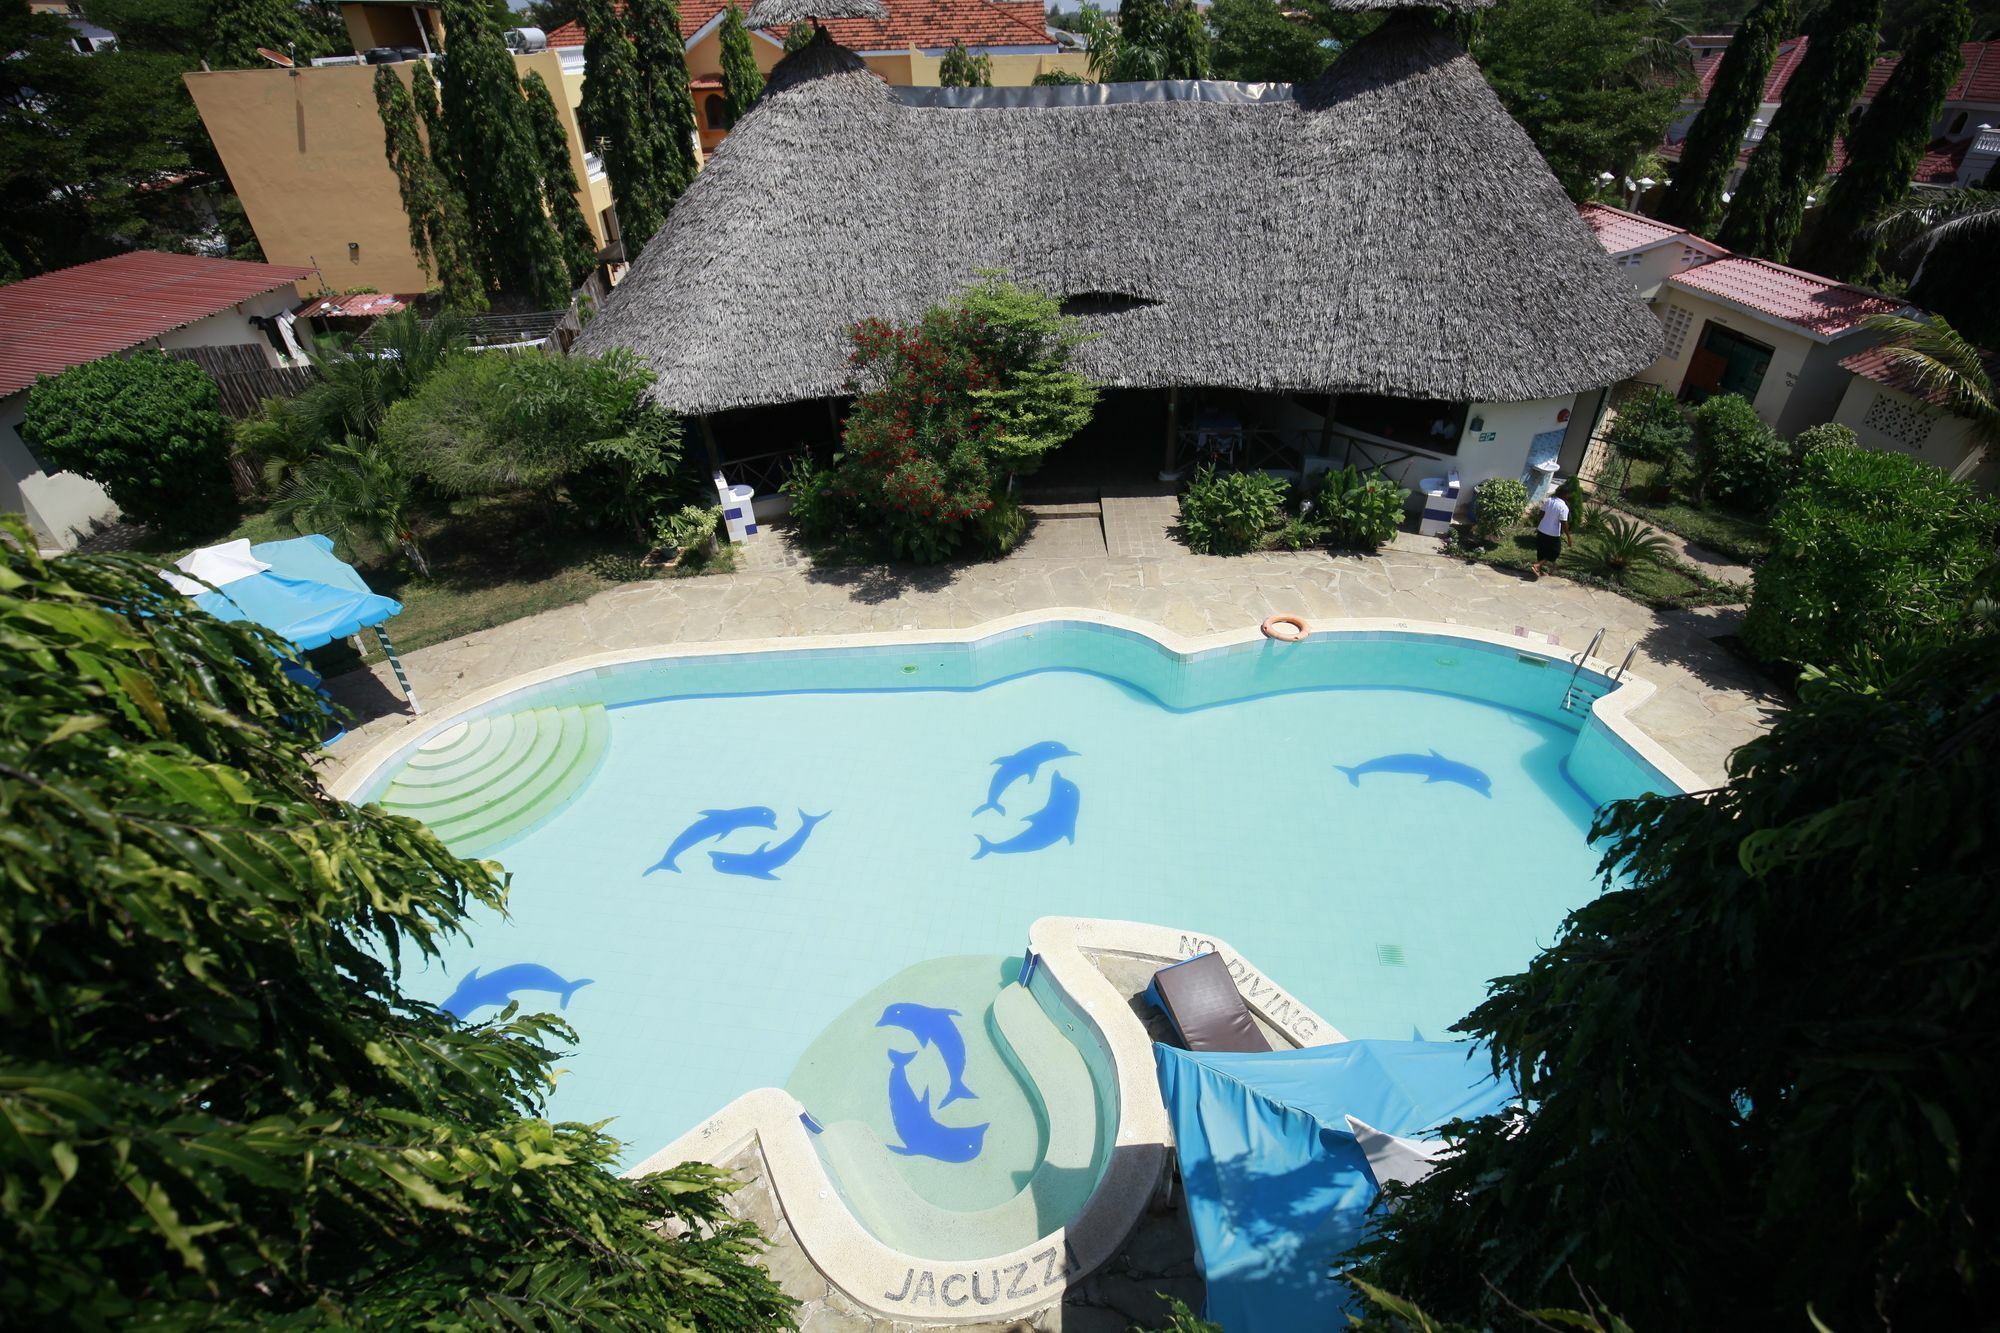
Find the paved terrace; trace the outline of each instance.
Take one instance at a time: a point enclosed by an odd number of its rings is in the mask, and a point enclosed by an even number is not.
[[[1734,630],[1737,616],[1726,610],[1658,613],[1620,597],[1553,577],[1538,582],[1443,555],[1436,540],[1404,534],[1378,556],[1273,553],[1230,558],[1193,555],[1169,535],[1178,513],[1173,497],[1142,496],[1044,507],[1029,542],[1005,560],[948,569],[815,568],[783,532],[769,532],[744,549],[735,574],[629,585],[572,606],[416,651],[405,660],[426,707],[440,711],[472,692],[585,654],[655,645],[965,626],[1042,608],[1089,608],[1140,618],[1189,635],[1237,629],[1283,611],[1314,619],[1385,616],[1448,622],[1557,641],[1566,652],[1580,652],[1600,626],[1608,631],[1599,656],[1616,661],[1635,643],[1641,652],[1634,669],[1660,687],[1633,718],[1694,772],[1719,783],[1729,752],[1767,727],[1777,703],[1713,638]],[[1202,1286],[1178,1192],[1157,1201],[1109,1263],[1024,1321],[961,1326],[961,1333],[1116,1333],[1165,1323],[1164,1293],[1199,1308]],[[802,1302],[799,1318],[807,1333],[916,1329],[921,1325],[879,1324],[830,1284],[799,1245],[770,1186],[761,1150],[753,1143],[729,1162],[745,1179],[731,1209],[757,1222],[774,1243],[765,1260],[784,1288]],[[337,697],[365,718],[328,756],[336,769],[412,723],[384,665],[331,682]]]
[[[1294,613],[1310,621],[1344,617],[1404,617],[1527,634],[1537,642],[1579,653],[1600,627],[1608,632],[1597,656],[1616,662],[1635,644],[1640,652],[1632,670],[1660,687],[1633,720],[1704,779],[1720,783],[1728,753],[1767,727],[1777,702],[1752,672],[1712,640],[1736,629],[1737,613],[1722,609],[1660,613],[1610,593],[1554,577],[1539,581],[1443,555],[1436,540],[1403,533],[1377,556],[1309,552],[1220,557],[1194,555],[1168,534],[1178,515],[1171,496],[1138,496],[1084,506],[1051,506],[1023,547],[1002,560],[946,568],[820,567],[805,559],[786,532],[769,530],[742,549],[735,573],[631,584],[580,603],[412,652],[404,659],[425,708],[440,711],[471,692],[584,655],[653,646],[896,630],[962,628],[1037,609],[1085,608],[1132,616],[1190,636],[1241,628],[1274,613]],[[331,681],[334,694],[363,720],[328,755],[335,770],[412,723],[385,664]]]

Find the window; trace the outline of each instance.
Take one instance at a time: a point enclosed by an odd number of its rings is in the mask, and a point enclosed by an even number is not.
[[[1468,414],[1468,404],[1463,403],[1361,394],[1340,394],[1334,405],[1335,425],[1434,454],[1456,454]]]
[[[709,129],[717,131],[727,131],[734,127],[726,97],[719,94],[710,94],[704,100],[704,113]]]
[[[1946,137],[1955,137],[1964,131],[1968,120],[1968,112],[1961,110],[1952,121]]]

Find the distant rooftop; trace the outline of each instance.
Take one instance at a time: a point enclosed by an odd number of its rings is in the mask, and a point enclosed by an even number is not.
[[[1607,253],[1614,256],[1650,247],[1686,235],[1683,230],[1653,218],[1600,203],[1588,203],[1577,206],[1579,215],[1595,234]]]
[[[880,20],[859,18],[826,19],[821,23],[834,41],[855,51],[869,51],[946,48],[959,41],[970,47],[1053,46],[1039,0],[885,0],[888,17]],[[704,29],[723,12],[728,0],[688,0],[680,6],[680,26],[684,41]],[[587,35],[574,20],[547,35],[551,48],[575,48],[584,46]],[[767,34],[782,41],[786,29],[772,28]],[[615,6],[622,15],[622,1]]]
[[[137,251],[29,278],[0,288],[0,396],[29,388],[37,378],[121,352],[229,309],[243,301],[317,275],[316,268],[263,264],[153,251]]]

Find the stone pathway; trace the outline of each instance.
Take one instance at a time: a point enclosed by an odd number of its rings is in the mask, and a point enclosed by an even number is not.
[[[1736,628],[1736,615],[1725,610],[1662,612],[1555,577],[1534,583],[1515,573],[1444,556],[1436,540],[1403,533],[1379,555],[1271,552],[1237,557],[1195,556],[1165,534],[1173,521],[1171,497],[1107,498],[1104,543],[1155,554],[1035,555],[1025,548],[1006,559],[941,568],[815,566],[778,528],[747,544],[733,574],[630,584],[580,603],[412,652],[404,659],[420,695],[434,711],[473,691],[584,655],[619,649],[785,636],[973,626],[999,617],[1045,608],[1084,607],[1136,617],[1191,636],[1238,628],[1279,612],[1310,620],[1393,615],[1511,632],[1520,626],[1578,652],[1601,626],[1608,632],[1598,655],[1616,662],[1636,644],[1635,672],[1661,687],[1634,717],[1659,742],[1702,777],[1720,782],[1728,753],[1766,728],[1776,702],[1756,676],[1711,640]],[[383,738],[413,724],[384,664],[330,681],[332,691],[360,720],[327,754],[338,769]]]

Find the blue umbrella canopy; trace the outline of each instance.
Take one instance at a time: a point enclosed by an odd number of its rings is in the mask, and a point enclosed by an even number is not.
[[[1348,1290],[1330,1276],[1338,1260],[1363,1237],[1379,1188],[1346,1117],[1404,1138],[1432,1138],[1440,1124],[1499,1112],[1517,1099],[1515,1088],[1492,1077],[1484,1047],[1463,1043],[1358,1040],[1291,1051],[1196,1053],[1156,1044],[1156,1070],[1173,1129],[1192,1224],[1207,1288],[1206,1316],[1228,1330],[1340,1328]]]
[[[289,540],[257,544],[249,548],[250,557],[268,568],[218,585],[218,590],[194,595],[195,604],[222,620],[250,620],[293,642],[301,650],[313,649],[382,623],[402,610],[400,602],[374,592],[351,566],[334,555],[332,540],[317,534]]]

